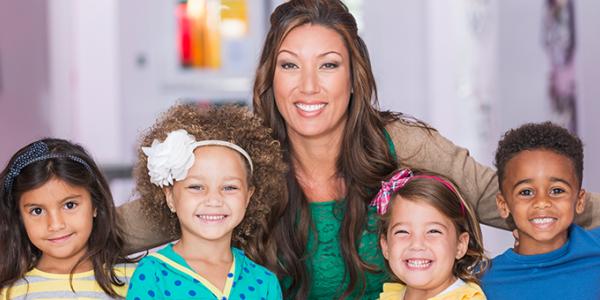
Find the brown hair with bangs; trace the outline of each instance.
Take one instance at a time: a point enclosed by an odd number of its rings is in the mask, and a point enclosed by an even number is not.
[[[469,234],[469,239],[467,251],[463,257],[455,261],[453,269],[453,275],[467,282],[479,283],[478,275],[483,273],[487,268],[489,261],[484,252],[483,241],[480,226],[473,208],[461,195],[459,189],[449,179],[437,174],[427,172],[413,171],[414,177],[408,180],[404,186],[392,194],[390,203],[385,214],[381,216],[379,223],[379,237],[386,240],[390,223],[392,207],[396,203],[403,201],[423,202],[432,206],[452,221],[455,227],[457,236],[465,232]],[[418,177],[420,175],[438,177],[452,186],[455,191],[453,191],[439,181],[432,178]],[[396,281],[400,281],[395,275]]]

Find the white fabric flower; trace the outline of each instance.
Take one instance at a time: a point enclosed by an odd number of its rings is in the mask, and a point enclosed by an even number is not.
[[[148,156],[148,160],[147,167],[151,182],[160,187],[173,185],[173,180],[182,181],[187,175],[188,171],[193,165],[195,157],[193,152],[197,145],[195,139],[184,130],[180,129],[169,133],[166,139],[162,143],[155,139],[150,147],[142,147],[142,151]]]

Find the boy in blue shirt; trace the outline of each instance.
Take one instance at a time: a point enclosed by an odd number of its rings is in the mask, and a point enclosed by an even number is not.
[[[527,124],[513,130],[508,131],[499,143],[496,155],[496,164],[500,190],[497,196],[497,205],[501,216],[516,226],[519,236],[519,244],[493,259],[490,270],[482,277],[482,287],[488,299],[600,299],[600,229],[587,231],[572,223],[575,215],[582,213],[585,207],[585,191],[581,188],[583,172],[583,149],[581,140],[561,127],[548,122],[539,124]]]

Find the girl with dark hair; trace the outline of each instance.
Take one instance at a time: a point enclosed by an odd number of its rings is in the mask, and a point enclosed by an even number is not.
[[[129,259],[122,254],[123,240],[110,190],[104,177],[90,156],[82,147],[64,140],[47,138],[37,141],[21,149],[14,155],[0,175],[0,254],[0,299],[63,298],[77,298],[86,297],[100,299],[121,298],[125,296],[128,281],[135,267]]]
[[[455,185],[442,176],[431,173],[415,172],[408,169],[402,169],[395,173],[389,180],[382,183],[382,188],[372,203],[381,216],[379,230],[381,248],[388,265],[398,283],[386,283],[380,296],[381,300],[402,299],[459,300],[480,300],[485,299],[484,293],[478,285],[479,281],[477,276],[485,271],[488,263],[484,253],[483,242],[480,227],[471,205],[463,199]]]

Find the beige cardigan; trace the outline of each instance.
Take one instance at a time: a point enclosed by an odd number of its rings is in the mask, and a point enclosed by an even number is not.
[[[479,163],[469,156],[468,150],[457,146],[442,136],[436,130],[427,130],[409,123],[401,121],[390,123],[386,128],[395,146],[399,167],[408,167],[432,171],[450,178],[459,186],[466,200],[472,203],[476,210],[479,220],[485,224],[500,228],[509,229],[508,225],[499,215],[496,209],[495,197],[498,190],[497,178],[494,170]],[[179,238],[175,236],[170,236],[166,228],[156,228],[148,218],[141,213],[141,201],[137,200],[127,203],[117,208],[119,214],[123,219],[127,252],[134,252],[148,249]],[[584,213],[576,218],[576,223],[588,228],[597,227],[600,223],[600,218],[592,218],[600,214],[600,195],[588,193],[586,197],[586,208]]]

